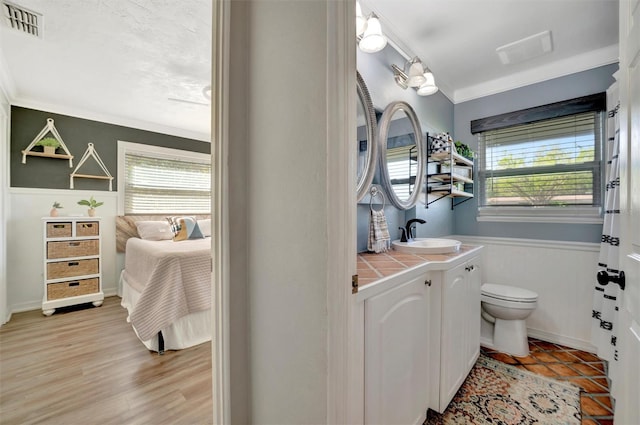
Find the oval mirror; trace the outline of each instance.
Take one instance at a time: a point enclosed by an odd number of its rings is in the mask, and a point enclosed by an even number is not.
[[[359,201],[367,194],[375,173],[375,164],[378,146],[376,139],[377,135],[377,128],[374,108],[367,88],[359,72],[357,72],[357,140],[356,144],[357,154],[357,179],[356,181],[357,201]]]
[[[379,124],[379,155],[382,183],[393,205],[400,209],[410,209],[416,204],[421,191],[424,179],[424,169],[423,138],[419,121],[412,107],[407,102],[397,101],[388,105],[384,111]]]

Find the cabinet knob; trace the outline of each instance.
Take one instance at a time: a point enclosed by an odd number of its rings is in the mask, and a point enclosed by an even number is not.
[[[429,286],[429,288],[432,284],[432,282],[429,278],[429,280],[425,280],[425,285]]]
[[[466,266],[465,269],[468,273],[469,272],[475,270],[475,265],[469,265],[471,266]]]

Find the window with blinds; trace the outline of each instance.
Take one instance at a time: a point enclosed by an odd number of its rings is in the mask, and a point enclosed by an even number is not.
[[[489,209],[497,207],[543,207],[547,208],[588,207],[600,207],[602,202],[601,170],[602,166],[602,113],[591,111],[571,115],[481,132],[479,136],[478,163],[479,207]]]
[[[124,155],[125,166],[124,199],[124,208],[125,214],[193,214],[200,213],[209,214],[211,209],[211,167],[210,162],[204,162],[186,157],[182,158],[171,158],[164,155],[155,155],[151,152],[126,151]]]

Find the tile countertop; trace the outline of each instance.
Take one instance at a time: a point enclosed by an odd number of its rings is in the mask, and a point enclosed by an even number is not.
[[[357,259],[358,284],[360,288],[377,281],[384,277],[390,276],[416,266],[429,262],[440,262],[452,260],[458,257],[478,248],[478,246],[462,245],[459,251],[453,253],[441,254],[417,254],[401,253],[391,250],[385,253],[359,253]]]

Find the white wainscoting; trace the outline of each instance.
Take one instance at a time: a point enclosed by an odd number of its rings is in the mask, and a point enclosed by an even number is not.
[[[48,215],[54,201],[60,202],[64,208],[59,210],[60,216],[71,215],[87,215],[87,208],[77,205],[77,201],[93,196],[104,203],[97,211],[97,215],[101,217],[102,249],[102,267],[103,289],[105,296],[116,295],[119,272],[116,268],[115,223],[117,196],[116,192],[73,190],[20,188],[10,188],[9,193],[9,202],[10,208],[8,212],[6,241],[7,245],[7,289],[8,309],[10,313],[40,309],[44,290],[43,283],[43,226],[41,218]]]
[[[451,236],[468,244],[486,246],[483,255],[483,282],[511,285],[535,291],[539,296],[537,308],[527,320],[528,332],[529,336],[587,351],[595,352],[595,347],[590,343],[593,294],[600,245],[596,243],[589,243],[489,237]]]

